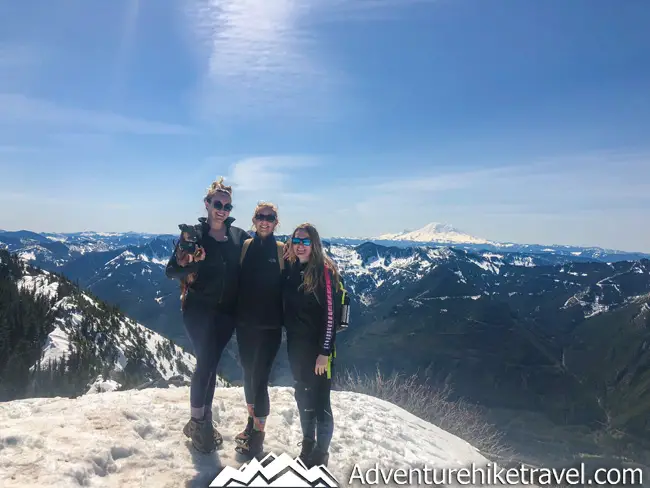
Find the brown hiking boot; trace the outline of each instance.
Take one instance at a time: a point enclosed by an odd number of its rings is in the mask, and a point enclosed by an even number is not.
[[[252,430],[248,438],[242,444],[238,445],[235,449],[237,452],[250,458],[256,457],[263,452],[263,447],[265,435],[265,431]]]
[[[194,440],[193,436],[198,427],[207,431],[210,427],[212,431],[213,443],[209,444],[208,447],[215,445],[213,450],[223,444],[223,437],[217,429],[215,423],[211,421],[201,420],[201,421],[191,418],[186,424],[183,429],[183,434],[187,437],[191,439],[194,445]],[[206,444],[201,441],[200,445],[206,446]],[[202,449],[196,448],[200,451]]]
[[[254,422],[254,418],[249,416],[247,424],[244,430],[240,433],[235,436],[235,442],[239,445],[245,444],[249,438],[253,430]]]

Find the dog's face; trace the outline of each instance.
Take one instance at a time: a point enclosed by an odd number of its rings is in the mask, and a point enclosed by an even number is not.
[[[192,253],[196,250],[197,244],[200,238],[199,233],[195,227],[185,224],[180,224],[179,228],[181,231],[181,239],[179,245],[182,250],[188,252]]]

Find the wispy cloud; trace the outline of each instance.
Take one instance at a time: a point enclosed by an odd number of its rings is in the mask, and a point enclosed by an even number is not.
[[[168,135],[188,134],[192,131],[184,126],[140,119],[113,113],[67,107],[45,100],[37,99],[14,93],[0,93],[0,123],[14,124],[19,123],[51,125],[59,129],[64,127],[111,133],[153,134]]]
[[[126,82],[128,62],[132,54],[141,4],[141,0],[130,0],[125,3],[125,8],[121,35],[115,63],[111,95],[112,100],[114,104],[118,103],[123,91]]]
[[[589,195],[593,197],[644,196],[649,199],[648,183],[638,177],[650,164],[650,154],[622,153],[611,152],[552,158],[529,162],[529,161],[495,167],[467,169],[441,168],[434,172],[428,172],[381,179],[365,185],[357,185],[358,191],[372,193],[380,192],[414,196],[419,195],[432,196],[472,190],[467,196],[490,195],[505,199],[512,197],[521,198],[532,198],[537,191],[545,201],[554,196],[566,201]]]
[[[296,172],[312,167],[317,164],[317,160],[311,157],[289,156],[269,156],[267,157],[252,157],[237,162],[232,167],[229,179],[233,184],[234,189],[242,193],[272,193],[276,195],[287,192],[290,182],[298,180]]]
[[[360,19],[373,20],[375,14],[401,9],[410,4],[431,0],[386,0],[368,1],[316,0],[186,0],[192,27],[200,40],[200,52],[205,68],[205,79],[201,89],[204,105],[213,114],[247,118],[254,118],[272,113],[289,117],[297,113],[310,118],[325,117],[346,105],[342,100],[342,86],[348,82],[346,75],[326,61],[315,26],[324,22],[340,22]]]
[[[491,178],[507,178],[512,177],[514,171],[520,168],[506,167],[458,171],[433,175],[429,174],[422,174],[387,180],[372,185],[371,189],[379,192],[383,192],[403,194],[405,192],[418,192],[429,193],[452,190],[458,190],[482,183]]]
[[[335,182],[328,188],[319,188],[320,195],[346,194],[346,213],[332,228],[343,228],[348,235],[373,235],[378,232],[393,232],[420,227],[431,221],[442,221],[488,233],[493,232],[488,223],[497,221],[513,226],[521,219],[528,219],[525,224],[532,229],[531,219],[543,218],[550,222],[554,217],[565,223],[574,220],[576,224],[584,218],[593,218],[600,212],[605,219],[609,216],[637,215],[650,211],[650,183],[640,176],[645,174],[650,163],[650,154],[617,153],[613,152],[546,159],[485,169],[448,168],[414,173],[402,172],[395,176],[383,174],[366,182],[360,180]],[[311,212],[317,214],[318,203],[310,203]],[[331,213],[333,209],[327,208],[326,213]]]

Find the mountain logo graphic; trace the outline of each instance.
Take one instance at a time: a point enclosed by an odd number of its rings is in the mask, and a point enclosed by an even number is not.
[[[227,465],[212,482],[208,487],[270,487],[274,486],[291,488],[314,487],[325,487],[338,488],[339,484],[333,475],[324,465],[307,468],[298,457],[292,459],[288,454],[284,453],[279,456],[269,452],[261,461],[254,459],[237,469]]]

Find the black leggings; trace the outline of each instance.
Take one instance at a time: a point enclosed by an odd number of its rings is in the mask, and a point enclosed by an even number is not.
[[[254,406],[254,416],[258,418],[268,416],[270,412],[270,404],[268,390],[269,379],[273,364],[280,347],[282,338],[282,329],[258,329],[251,327],[237,327],[237,340],[239,353],[244,374],[244,388],[246,403]]]
[[[233,334],[235,327],[235,321],[231,316],[207,309],[203,307],[194,307],[186,310],[183,315],[184,323],[188,337],[192,344],[196,360],[196,366],[192,377],[190,389],[190,403],[193,408],[205,408],[205,414],[211,414],[216,382],[216,371],[223,352]]]
[[[300,417],[301,425],[304,437],[316,441],[316,447],[325,452],[329,450],[334,428],[334,421],[330,398],[331,394],[332,378],[327,372],[322,375],[317,375],[314,370],[318,354],[318,339],[311,340],[307,338],[288,334],[287,341],[288,355],[293,377],[295,381],[295,397]],[[330,373],[333,366],[330,361]]]

